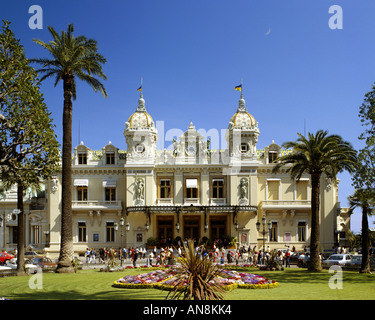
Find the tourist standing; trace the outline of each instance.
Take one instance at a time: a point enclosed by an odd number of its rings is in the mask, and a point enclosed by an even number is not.
[[[286,252],[284,257],[285,259],[285,267],[289,267],[290,269],[290,254],[289,247]]]
[[[87,265],[89,262],[90,254],[90,250],[88,247],[86,250],[86,258],[85,261]]]

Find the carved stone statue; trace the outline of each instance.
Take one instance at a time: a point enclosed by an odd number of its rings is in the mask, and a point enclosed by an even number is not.
[[[137,178],[136,185],[136,194],[137,200],[143,200],[144,198],[144,183],[143,179],[139,178],[138,180]]]
[[[243,178],[240,180],[240,184],[239,186],[240,190],[240,194],[239,205],[247,205],[249,204],[248,195],[248,180],[247,178]]]
[[[248,180],[246,178],[242,178],[240,181],[240,199],[247,199],[248,187]]]
[[[177,140],[173,138],[173,156],[176,157],[180,155],[181,153],[181,148],[180,144]]]

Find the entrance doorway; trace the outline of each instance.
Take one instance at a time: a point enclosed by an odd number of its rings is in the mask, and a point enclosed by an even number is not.
[[[173,216],[166,216],[164,217],[158,217],[157,220],[157,226],[158,234],[157,232],[158,239],[161,245],[167,245],[171,244],[174,237],[173,234]]]
[[[185,216],[183,220],[184,223],[183,232],[184,239],[193,239],[197,241],[198,242],[200,238],[200,217],[194,216]]]
[[[212,216],[214,217],[210,217],[210,235],[211,239],[216,240],[220,239],[227,234],[226,227],[226,217],[218,217]]]

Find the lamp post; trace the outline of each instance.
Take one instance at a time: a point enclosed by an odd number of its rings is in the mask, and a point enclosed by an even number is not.
[[[262,223],[260,223],[259,220],[257,221],[256,226],[258,232],[260,232],[260,225],[262,224],[262,232],[261,232],[263,236],[263,251],[262,264],[264,264],[265,254],[265,235],[270,232],[272,225],[271,221],[268,221],[267,226],[268,226],[268,230],[267,232],[266,225],[266,218],[264,217],[262,217]]]
[[[125,226],[126,233],[125,234],[125,247],[127,244],[127,234],[130,230],[130,224],[128,221]]]
[[[121,239],[121,252],[120,261],[120,265],[123,266],[123,233],[124,219],[122,216],[120,219],[120,223]]]

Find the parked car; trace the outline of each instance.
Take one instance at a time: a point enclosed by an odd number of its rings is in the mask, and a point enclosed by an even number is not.
[[[17,268],[17,264],[9,261],[8,259],[7,263],[4,263],[0,262],[0,272],[3,271],[16,270]],[[31,275],[37,273],[37,271],[38,267],[35,265],[25,261],[25,267]],[[14,259],[13,260],[14,262]]]
[[[0,262],[7,263],[5,262],[9,261],[14,258],[14,256],[6,252],[0,252]]]
[[[362,260],[362,254],[358,254],[360,255],[353,255],[351,261],[346,263],[345,266],[345,268],[352,269],[359,269],[361,268]],[[369,257],[370,261],[370,269],[373,270],[375,269],[375,258],[372,256]]]
[[[332,266],[333,265],[338,265],[343,266],[347,263],[351,261],[352,257],[352,255],[350,254],[332,254],[328,259],[324,260],[323,259],[322,266],[324,268],[328,268]]]
[[[56,269],[57,265],[57,263],[52,261],[50,258],[46,257],[35,257],[30,260],[31,262],[32,263],[42,268],[43,271],[53,271]]]
[[[302,252],[294,252],[292,253],[291,254],[290,259],[289,261],[291,265],[298,265],[300,255],[303,254],[304,256],[304,253]]]
[[[27,271],[31,274],[36,274],[37,272],[38,266],[33,264],[26,260],[24,266]],[[17,264],[13,262],[9,262],[5,265],[11,268],[12,270],[16,270],[17,268]]]
[[[0,273],[4,271],[8,271],[13,269],[12,268],[4,263],[0,261]]]
[[[30,258],[34,257],[39,256],[38,253],[37,253],[34,251],[26,251],[24,254],[26,258]]]

